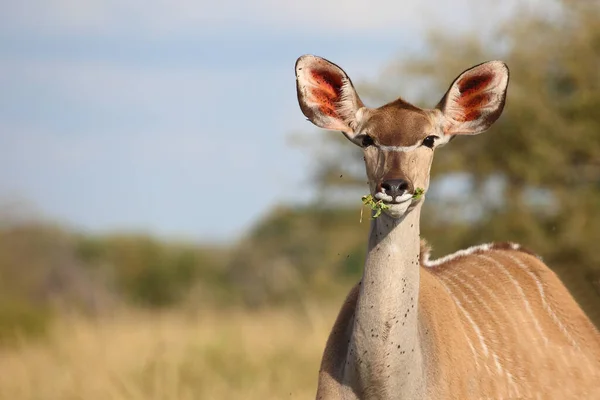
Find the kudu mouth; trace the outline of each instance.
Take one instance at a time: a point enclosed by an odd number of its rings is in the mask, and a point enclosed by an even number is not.
[[[393,196],[386,193],[380,192],[376,192],[373,197],[378,200],[380,200],[385,204],[389,205],[400,204],[410,201],[415,197],[413,193],[406,192],[400,195]]]

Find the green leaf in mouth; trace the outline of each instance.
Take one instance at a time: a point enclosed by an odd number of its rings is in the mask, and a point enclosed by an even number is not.
[[[369,207],[370,209],[375,211],[372,218],[376,218],[381,215],[382,211],[390,208],[390,206],[384,203],[383,200],[375,200],[372,195],[367,195],[361,197],[363,205]],[[424,189],[420,188],[416,188],[416,189],[412,197],[414,199],[420,199],[423,195],[425,193]],[[362,218],[363,208],[361,208],[361,217],[360,221],[362,222]]]
[[[414,199],[419,199],[423,196],[424,192],[424,189],[420,188],[416,188],[416,189],[412,197]]]
[[[389,205],[385,204],[382,200],[375,200],[372,195],[368,195],[362,196],[362,201],[364,205],[369,207],[370,208],[375,211],[373,218],[376,218],[380,216],[383,210],[388,209],[389,209]],[[361,223],[362,221],[362,207],[361,209]]]

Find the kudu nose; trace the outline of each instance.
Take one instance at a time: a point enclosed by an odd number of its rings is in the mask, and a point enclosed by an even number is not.
[[[391,180],[386,180],[380,183],[380,191],[392,197],[392,199],[396,199],[397,196],[402,196],[409,188],[409,184],[406,180],[400,179],[389,179]]]

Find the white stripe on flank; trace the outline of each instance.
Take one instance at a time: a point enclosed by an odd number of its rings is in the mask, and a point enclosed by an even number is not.
[[[478,368],[479,366],[477,354],[473,345],[469,337],[466,333],[467,332],[463,330],[464,335],[468,345],[472,352],[473,358],[474,358],[476,367]],[[452,293],[449,289],[447,285],[440,279],[439,280],[440,283],[451,297],[454,297]],[[462,307],[461,306],[457,300],[456,302],[458,307]]]
[[[444,283],[445,279],[440,276],[438,276],[441,284],[445,287],[448,292],[453,298],[457,306],[465,316],[469,322],[472,326],[480,342],[483,351],[485,356],[488,357],[489,353],[487,345],[486,345],[482,334],[479,328],[474,321],[471,316],[462,305],[458,299],[450,290],[448,286]]]
[[[510,389],[514,389],[515,390],[515,394],[514,397],[519,398],[521,397],[518,387],[516,383],[513,375],[508,372],[506,372],[508,380],[510,385],[509,390],[509,396],[512,396],[510,390]]]
[[[485,298],[471,285],[467,282],[462,279],[456,274],[449,274],[448,277],[451,280],[455,280],[459,283],[454,283],[454,287],[460,287],[461,285],[469,289],[479,299],[478,304],[483,306],[483,307],[492,319],[494,318],[495,314],[488,304],[482,300]],[[504,372],[504,368],[501,363],[496,353],[491,349],[492,356],[494,360],[497,371],[500,373]],[[493,340],[496,342],[497,347],[501,347],[497,340]],[[495,338],[497,335],[487,335],[491,338]],[[475,307],[471,301],[467,300],[471,306]],[[463,293],[468,300],[469,296],[465,293]]]
[[[509,397],[512,389],[514,391],[517,398],[520,394],[513,375],[508,371],[492,348],[490,349],[497,372],[501,377],[503,373],[506,377],[508,385]],[[456,274],[449,274],[448,278],[457,280],[459,284],[454,284],[457,286],[463,285],[473,292],[477,296],[479,293],[474,287],[461,278]],[[490,315],[490,318],[494,318],[495,314],[489,305],[482,300],[483,296],[479,296],[480,300],[478,304],[483,306]],[[496,340],[494,341],[499,349],[501,344]],[[490,289],[486,287],[490,293],[494,293]],[[473,307],[473,302],[469,302]],[[515,362],[513,359],[512,361],[513,365]],[[488,372],[492,373],[488,368]],[[491,337],[497,337],[489,335]],[[511,362],[508,359],[506,361]],[[465,294],[467,298],[469,297]]]
[[[512,276],[506,267],[502,264],[493,258],[486,255],[480,254],[478,256],[487,260],[491,262],[497,266],[499,270],[503,272],[515,286],[522,297],[525,304],[525,307],[533,322],[540,337],[542,337],[545,343],[548,344],[548,338],[544,334],[538,320],[535,316],[532,309],[530,304],[521,286],[517,280]]]
[[[486,243],[466,248],[468,249],[462,249],[450,254],[435,260],[430,260],[430,251],[427,251],[423,254],[422,265],[426,267],[435,267],[457,258],[480,252],[490,251],[495,249],[495,243]],[[512,250],[521,250],[521,245],[517,243],[512,242],[508,242],[508,244]]]
[[[464,270],[460,272],[470,281],[477,285],[477,287],[482,289],[486,292],[487,296],[495,302],[504,313],[509,319],[511,315],[508,311],[503,301],[501,301],[493,290],[488,287],[485,283],[476,276],[468,273]],[[514,365],[519,363],[515,359],[511,357],[510,360],[505,354],[504,358],[509,364]],[[503,288],[504,292],[508,293],[505,288]],[[512,376],[509,372],[505,372],[510,376]],[[522,317],[522,314],[519,309],[519,313]],[[450,276],[456,276],[455,274]],[[466,281],[464,285],[467,285]],[[487,303],[485,303],[487,307]]]
[[[487,251],[493,248],[493,243],[488,243],[470,247],[466,249],[463,249],[435,260],[429,260],[430,252],[426,252],[423,256],[422,264],[427,267],[433,267],[438,266],[451,260],[455,259],[459,257],[469,255],[481,251]]]
[[[506,255],[510,258],[523,270],[533,279],[536,284],[539,293],[544,307],[551,317],[555,323],[571,344],[577,349],[580,348],[572,337],[568,332],[566,328],[561,322],[558,317],[550,307],[546,300],[545,292],[540,280],[537,277],[530,269],[515,257],[509,254]]]

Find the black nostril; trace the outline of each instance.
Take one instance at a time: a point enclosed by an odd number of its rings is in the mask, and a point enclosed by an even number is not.
[[[382,184],[381,182],[381,188],[386,190],[385,191],[387,192],[392,190],[392,186],[387,182],[383,182]]]
[[[386,194],[394,198],[403,194],[409,189],[409,184],[406,180],[402,179],[390,179],[392,180],[387,180],[381,183],[380,186]]]

